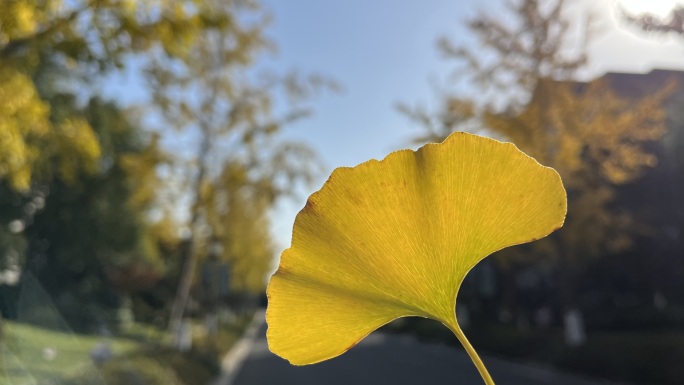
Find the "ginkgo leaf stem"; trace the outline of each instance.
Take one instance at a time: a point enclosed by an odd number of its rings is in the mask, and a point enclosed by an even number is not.
[[[455,335],[465,349],[471,359],[477,368],[486,385],[496,385],[487,370],[482,361],[460,328],[457,322],[452,323],[454,324],[449,323],[447,326]]]

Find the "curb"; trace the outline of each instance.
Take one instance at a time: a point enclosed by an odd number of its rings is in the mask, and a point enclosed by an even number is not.
[[[234,380],[244,361],[251,351],[259,330],[265,322],[265,309],[260,309],[255,312],[253,317],[240,340],[235,344],[223,358],[221,364],[221,375],[215,380],[210,383],[210,385],[232,385]]]

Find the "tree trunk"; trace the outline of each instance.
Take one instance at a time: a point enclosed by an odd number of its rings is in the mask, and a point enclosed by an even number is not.
[[[568,255],[562,252],[560,267],[560,286],[563,317],[563,324],[565,341],[568,346],[576,347],[583,345],[586,341],[586,332],[582,312],[578,305],[577,296],[577,283],[578,271],[568,259]]]
[[[184,261],[179,282],[178,287],[171,310],[169,324],[169,330],[172,335],[173,346],[180,346],[182,329],[182,323],[189,296],[197,258],[192,246],[193,242],[192,234],[189,239],[185,240],[181,246],[180,258]]]
[[[194,198],[191,208],[191,217],[188,225],[190,230],[190,237],[184,241],[181,247],[180,257],[183,262],[183,265],[177,291],[171,310],[169,324],[169,330],[172,334],[172,339],[175,346],[178,346],[181,341],[181,337],[184,313],[187,305],[198,260],[198,256],[194,249],[196,238],[195,230],[200,216],[200,207],[202,198],[201,191],[207,172],[207,160],[211,145],[211,140],[208,129],[202,126],[202,139],[200,146],[198,160],[199,168],[193,189]]]

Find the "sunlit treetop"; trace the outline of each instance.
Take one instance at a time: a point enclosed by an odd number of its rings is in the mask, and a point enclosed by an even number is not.
[[[454,133],[441,144],[426,145],[417,151],[405,150],[392,153],[381,161],[372,160],[355,167],[336,169],[320,191],[313,194],[295,220],[291,247],[283,252],[278,270],[271,279],[268,289],[269,303],[267,314],[269,347],[275,353],[298,365],[316,363],[342,354],[374,330],[398,317],[417,316],[432,318],[448,326],[469,347],[458,326],[455,315],[456,295],[467,272],[486,256],[505,247],[533,241],[547,235],[562,225],[566,211],[566,194],[558,174],[523,153],[512,144],[464,133]]]

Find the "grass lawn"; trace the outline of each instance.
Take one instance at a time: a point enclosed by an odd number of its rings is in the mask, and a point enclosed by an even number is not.
[[[101,343],[109,344],[114,354],[120,356],[124,356],[142,348],[141,343],[128,338],[114,338],[104,339],[100,337],[63,333],[23,324],[4,322],[4,339],[0,346],[0,385],[58,384],[59,378],[73,376],[95,369],[90,356],[91,349]]]
[[[199,385],[207,383],[220,372],[220,359],[238,339],[251,319],[247,313],[220,327],[218,336],[208,336],[201,321],[193,321],[193,351],[182,354],[170,348],[167,339],[166,333],[149,326],[138,324],[124,334],[111,338],[60,332],[18,323],[4,322],[3,340],[0,344],[0,385],[128,385],[133,384],[158,385]],[[111,348],[113,357],[99,368],[91,360],[91,350],[103,342]]]

